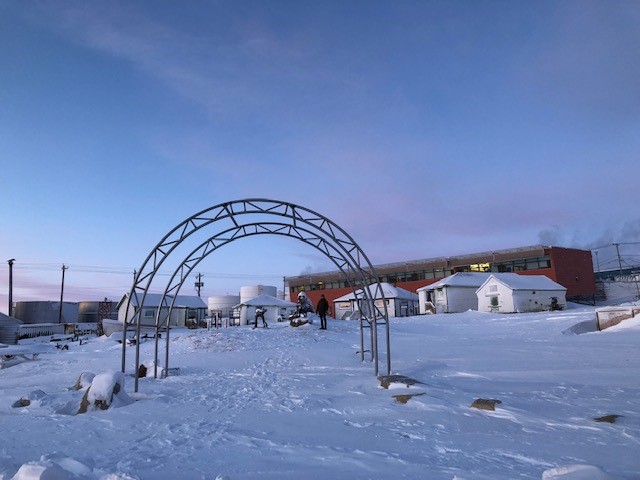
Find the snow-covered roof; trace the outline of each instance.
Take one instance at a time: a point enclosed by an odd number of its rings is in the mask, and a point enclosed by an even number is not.
[[[178,295],[174,303],[174,308],[190,308],[194,309],[207,308],[206,304],[200,297],[196,296]],[[144,307],[158,307],[162,298],[162,294],[148,293],[147,294],[144,300]],[[173,296],[167,295],[163,304],[166,307],[170,306]],[[138,300],[142,299],[141,293],[137,298],[134,296],[131,301],[132,306],[138,306]],[[123,302],[127,300],[129,294],[126,294],[118,304],[118,309],[122,304]]]
[[[261,294],[236,306],[246,305],[247,306],[258,306],[291,307],[295,307],[296,303],[280,299],[267,294]]]
[[[380,283],[385,299],[403,299],[416,301],[419,299],[417,294],[388,283]],[[362,297],[362,289],[358,289],[355,294],[352,292],[343,296],[336,298],[334,302],[351,300],[355,299],[357,294],[358,299]],[[371,292],[377,299],[381,298],[378,294],[377,284],[371,284],[369,287]]]
[[[492,274],[488,272],[459,272],[446,277],[432,284],[417,289],[418,292],[430,290],[434,290],[438,288],[446,287],[472,287],[479,288]]]
[[[21,320],[14,318],[16,317],[9,316],[5,314],[0,312],[0,325],[5,325],[12,324],[19,325],[23,323]]]
[[[567,290],[565,288],[543,275],[522,275],[515,273],[468,272],[458,272],[434,283],[417,289],[418,292],[434,290],[438,288],[449,287],[469,287],[479,289],[492,277],[500,281],[505,285],[514,290],[556,290],[560,289]]]
[[[478,289],[479,292],[486,284],[492,281],[498,281],[512,290],[527,290],[548,291],[567,290],[565,286],[560,285],[544,275],[521,275],[514,273],[504,273],[500,274],[492,274]]]

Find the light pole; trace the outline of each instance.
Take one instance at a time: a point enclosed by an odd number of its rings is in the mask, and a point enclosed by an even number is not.
[[[63,300],[64,284],[65,274],[65,270],[69,268],[67,267],[63,264],[62,269],[62,274],[61,291],[59,308],[58,317],[58,323],[62,323],[62,318]]]
[[[12,258],[12,259],[8,260],[9,270],[9,282],[8,303],[8,314],[11,318],[13,312],[12,305],[13,302],[12,297],[12,285],[13,281],[12,279],[13,275],[12,272],[13,268],[13,264],[16,260]]]
[[[619,267],[619,272],[622,277],[622,267],[620,254],[619,247],[619,243],[613,243],[612,246],[613,244],[616,248],[617,256]]]

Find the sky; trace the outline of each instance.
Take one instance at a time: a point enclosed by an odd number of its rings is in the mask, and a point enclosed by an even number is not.
[[[640,241],[640,211],[637,206],[640,134],[640,8],[635,1],[496,2],[284,1],[99,2],[95,1],[0,1],[0,251],[0,311],[7,307],[8,260],[13,258],[14,301],[60,299],[62,264],[70,267],[65,272],[65,300],[118,299],[130,288],[134,271],[165,234],[192,214],[220,203],[254,197],[286,201],[315,210],[347,230],[374,264],[470,253],[539,244],[587,248]],[[334,269],[330,262],[307,245],[290,239],[266,237],[234,242],[202,264],[204,295],[236,293],[241,285],[280,284],[283,276]]]
[[[512,314],[468,312],[390,319],[391,372],[420,383],[391,381],[387,390],[376,377],[368,354],[360,361],[358,322],[328,320],[328,330],[319,330],[317,321],[294,329],[287,323],[270,323],[267,329],[242,326],[215,330],[172,328],[168,368],[180,370],[167,378],[139,377],[137,392],[133,380],[135,347],[127,347],[125,376],[121,372],[122,346],[111,337],[86,335],[82,342],[59,340],[68,350],[56,349],[46,336],[1,350],[41,348],[37,361],[8,360],[0,372],[0,425],[0,480],[70,479],[77,480],[223,480],[356,479],[511,480],[517,478],[551,480],[629,480],[638,479],[640,428],[640,349],[640,318],[633,318],[599,332],[595,328],[595,307],[571,305],[564,311]],[[140,342],[140,361],[153,373],[154,341]],[[86,413],[78,413],[85,396],[112,403],[105,412],[89,404]],[[475,399],[498,400],[493,411],[470,408]],[[386,375],[386,344],[379,335],[380,374]],[[164,367],[164,345],[161,341],[158,368]],[[404,404],[394,400],[397,395],[414,395]],[[614,415],[615,423],[597,422],[602,417]],[[122,388],[112,397],[112,386],[117,382]]]

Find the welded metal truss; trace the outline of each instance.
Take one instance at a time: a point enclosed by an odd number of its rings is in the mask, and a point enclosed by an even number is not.
[[[204,210],[188,218],[171,230],[152,250],[136,273],[132,287],[127,299],[126,313],[134,306],[131,318],[125,319],[122,352],[122,373],[126,370],[126,336],[129,326],[135,327],[136,339],[140,339],[142,322],[141,315],[147,294],[160,269],[171,255],[182,257],[184,248],[188,251],[190,244],[198,244],[187,255],[172,264],[177,265],[164,289],[160,305],[168,307],[168,311],[161,314],[161,308],[157,309],[155,319],[155,351],[154,376],[157,377],[159,329],[165,328],[165,368],[168,373],[169,366],[169,320],[178,293],[187,278],[198,264],[217,249],[239,239],[259,235],[278,235],[297,239],[315,248],[332,261],[345,277],[353,292],[357,292],[360,311],[360,349],[361,361],[365,360],[364,329],[370,329],[370,352],[376,375],[379,371],[378,340],[377,325],[385,325],[386,361],[387,376],[391,372],[389,323],[386,298],[374,269],[363,251],[346,231],[327,218],[309,209],[286,202],[267,199],[246,199],[222,203]],[[138,379],[140,363],[140,341],[135,341],[135,391],[138,392]],[[197,237],[196,233],[204,233],[204,240],[192,240]]]

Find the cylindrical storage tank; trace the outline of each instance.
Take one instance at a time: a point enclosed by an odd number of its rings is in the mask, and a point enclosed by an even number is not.
[[[257,285],[253,286],[249,286],[241,287],[240,292],[240,302],[238,303],[243,303],[256,297],[263,294],[266,294],[277,298],[277,287],[273,286],[261,285]]]
[[[228,318],[230,314],[232,308],[240,303],[240,296],[236,295],[220,295],[218,296],[212,296],[208,297],[208,311],[209,315],[220,314],[220,318]]]
[[[20,321],[12,317],[0,313],[0,344],[14,345],[18,344],[19,334],[19,329]]]
[[[45,323],[76,323],[78,319],[78,303],[63,302],[62,307],[62,318],[59,322],[60,312],[60,303],[52,301],[26,301],[24,302],[16,302],[13,316],[18,319],[27,324]]]

